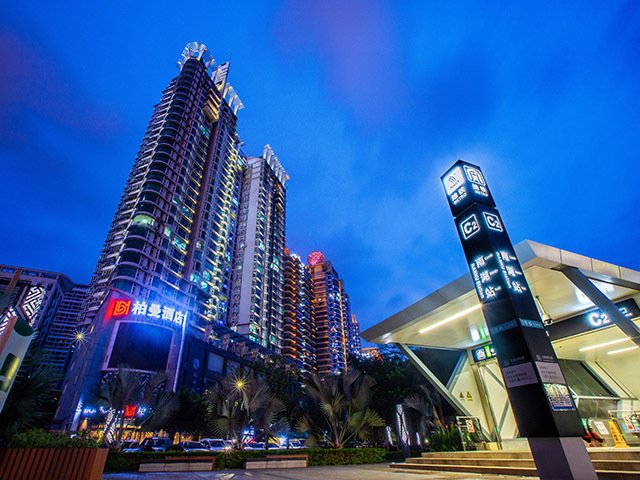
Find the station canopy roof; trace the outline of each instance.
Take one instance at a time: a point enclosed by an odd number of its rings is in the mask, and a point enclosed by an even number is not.
[[[399,343],[449,349],[465,349],[487,343],[490,339],[470,274],[466,274],[363,332],[362,337],[371,343]],[[555,323],[594,309],[594,304],[560,270],[566,267],[576,267],[596,285],[613,302],[633,298],[640,304],[640,272],[532,241],[525,240],[514,247],[533,295],[537,298],[541,317],[545,314]],[[601,349],[582,350],[585,345],[584,335],[553,342],[557,352],[562,358],[595,359],[606,353]],[[590,344],[598,344],[624,337],[624,333],[614,326],[588,333]]]

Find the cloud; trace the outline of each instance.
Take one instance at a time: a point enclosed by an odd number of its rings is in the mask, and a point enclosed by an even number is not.
[[[283,53],[299,61],[306,61],[311,57],[322,60],[330,96],[347,105],[351,113],[361,125],[370,128],[378,128],[390,124],[393,117],[401,113],[405,89],[400,65],[403,58],[397,26],[389,3],[383,1],[363,0],[342,1],[338,0],[286,0],[275,17],[274,28],[277,45]]]

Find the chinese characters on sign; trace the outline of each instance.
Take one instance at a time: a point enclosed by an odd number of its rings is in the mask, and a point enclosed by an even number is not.
[[[137,301],[133,304],[132,311],[132,315],[137,316],[145,316],[151,318],[159,319],[168,321],[177,325],[182,326],[186,319],[186,313],[171,307],[161,305],[157,303],[152,303],[148,304],[143,301]]]
[[[172,323],[178,326],[182,326],[186,322],[187,313],[168,306],[153,302],[148,304],[146,301],[116,299],[112,298],[107,309],[106,318],[119,318],[128,317],[129,315],[165,321]]]

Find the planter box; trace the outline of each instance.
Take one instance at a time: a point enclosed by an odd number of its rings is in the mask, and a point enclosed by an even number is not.
[[[184,457],[168,456],[163,459],[143,460],[139,466],[139,472],[177,472],[200,471],[213,471],[216,458],[215,456],[202,456]]]
[[[0,450],[0,480],[51,480],[55,479],[76,480],[101,480],[108,452],[107,448],[8,448]]]
[[[245,459],[245,469],[285,468],[302,468],[308,466],[308,455],[304,454],[298,455],[278,455],[266,456],[261,458],[249,459]]]

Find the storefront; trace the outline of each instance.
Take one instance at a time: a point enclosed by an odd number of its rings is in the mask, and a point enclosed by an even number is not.
[[[595,291],[602,292],[629,321],[638,324],[640,320],[640,272],[530,241],[524,241],[516,246],[516,251],[533,294],[583,422],[594,438],[592,445],[614,446],[622,441],[631,446],[640,446],[640,349],[630,336],[613,323],[602,307],[603,303]],[[363,332],[362,337],[373,343],[396,343],[427,379],[463,417],[477,417],[486,438],[500,448],[523,448],[495,355],[470,274],[464,275],[403,310]],[[568,273],[577,271],[587,282],[579,285]]]

